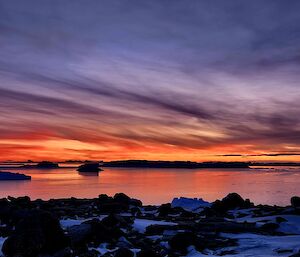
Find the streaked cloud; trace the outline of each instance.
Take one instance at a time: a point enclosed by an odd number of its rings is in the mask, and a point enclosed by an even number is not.
[[[299,63],[300,28],[300,1],[253,1],[249,2],[225,1],[92,1],[88,4],[82,1],[17,1],[0,2],[0,149],[4,154],[6,148],[10,149],[2,159],[45,158],[50,155],[55,160],[57,151],[67,158],[86,158],[105,159],[132,158],[208,160],[213,158],[238,159],[246,157],[297,157],[300,146],[300,117]]]

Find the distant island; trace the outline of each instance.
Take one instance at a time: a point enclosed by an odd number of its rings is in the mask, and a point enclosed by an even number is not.
[[[249,163],[243,162],[204,162],[198,163],[200,162],[180,161],[159,161],[137,160],[122,160],[120,161],[116,161],[104,162],[102,166],[105,167],[113,167],[136,168],[185,168],[189,169],[204,168],[250,168]]]
[[[31,177],[24,174],[8,172],[4,172],[0,171],[0,181],[7,180],[30,180],[31,178]]]
[[[59,165],[57,163],[48,161],[43,161],[41,162],[40,162],[36,164],[28,164],[30,165],[26,164],[21,166],[20,168],[24,168],[28,169],[27,168],[31,169],[31,168],[48,169],[54,169],[59,168]]]

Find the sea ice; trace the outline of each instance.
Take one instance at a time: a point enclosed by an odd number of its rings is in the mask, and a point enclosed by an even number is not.
[[[212,204],[208,202],[203,200],[202,198],[189,198],[181,197],[179,198],[174,198],[171,204],[173,208],[174,207],[181,207],[186,210],[189,211],[196,212],[200,211],[206,207],[208,207]]]

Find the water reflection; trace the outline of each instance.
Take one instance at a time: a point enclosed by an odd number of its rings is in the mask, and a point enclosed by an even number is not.
[[[133,169],[107,168],[98,174],[97,173],[87,174],[78,173],[75,168],[68,168],[49,170],[30,169],[21,171],[33,177],[31,181],[0,181],[0,196],[4,197],[8,195],[15,196],[28,195],[34,199],[39,198],[45,199],[69,197],[95,197],[103,193],[112,195],[118,192],[123,192],[129,195],[140,199],[147,204],[157,204],[170,201],[175,197],[183,196],[190,197],[201,197],[207,200],[212,201],[234,191],[239,193],[244,197],[249,198],[256,203],[277,204],[288,204],[291,196],[296,195],[300,195],[300,189],[298,185],[300,181],[300,173],[298,168],[288,169],[285,167],[284,171],[279,168],[270,169],[236,170],[222,169],[189,170],[181,169]]]

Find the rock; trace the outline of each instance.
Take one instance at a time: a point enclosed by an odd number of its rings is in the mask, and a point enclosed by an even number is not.
[[[291,199],[291,205],[295,208],[300,208],[300,197],[296,196],[293,196]]]
[[[220,201],[220,200],[215,201],[212,205],[211,208],[213,210],[217,213],[225,214],[228,210],[230,210],[238,208],[242,209],[245,208],[250,208],[254,206],[248,199],[244,200],[239,194],[235,193],[230,193]]]
[[[173,208],[170,203],[166,203],[168,204],[162,204],[158,209],[159,216],[164,217],[165,217],[171,214],[180,214],[188,212],[186,211],[181,207],[175,207]]]
[[[40,254],[53,254],[58,251],[63,249],[67,246],[68,242],[66,237],[63,231],[60,226],[59,221],[55,218],[50,213],[42,211],[32,211],[30,215],[26,217],[22,220],[16,225],[15,230],[11,236],[4,242],[2,250],[6,257],[12,257],[20,256],[25,257],[34,257]]]
[[[91,238],[90,240],[98,244],[106,242],[107,243],[113,242],[117,242],[117,241],[120,237],[124,235],[124,234],[120,229],[119,227],[111,227],[105,226],[102,222],[97,219],[95,219],[88,221],[84,222],[84,224],[90,224],[92,227]]]
[[[267,223],[263,224],[260,228],[263,232],[271,233],[273,234],[279,227],[280,226],[276,223]]]
[[[128,205],[138,206],[142,206],[142,202],[140,200],[134,199],[131,198],[126,195],[127,194],[121,193],[116,193],[113,198],[115,202]]]
[[[100,164],[98,162],[94,162],[92,163],[87,163],[82,165],[77,168],[77,171],[82,172],[98,172],[102,170],[100,167]]]
[[[278,223],[287,222],[287,220],[285,218],[281,217],[276,217],[276,222]]]
[[[72,252],[73,253],[71,249],[69,247],[67,248],[66,248],[55,253],[50,255],[46,254],[48,255],[39,255],[39,257],[71,257],[73,256]]]
[[[119,215],[115,214],[110,214],[110,215],[106,217],[102,220],[102,224],[108,227],[116,227],[116,226],[125,228],[129,226],[129,225],[133,223],[133,219],[132,219],[129,217],[123,217]]]
[[[114,257],[133,257],[134,255],[134,253],[128,249],[124,248],[120,248],[114,253]]]
[[[99,252],[95,250],[89,250],[84,253],[78,255],[78,257],[97,257],[99,256]]]
[[[159,255],[152,250],[143,250],[143,249],[135,255],[138,257],[160,257]]]
[[[116,193],[113,198],[114,198],[115,201],[124,203],[129,204],[130,200],[130,196],[129,198],[126,194],[122,193]]]
[[[71,241],[71,244],[74,245],[83,244],[88,242],[92,236],[93,232],[92,231],[92,226],[91,224],[83,223],[81,224],[72,226],[67,229],[67,234]]]
[[[194,234],[190,232],[181,232],[183,233],[179,233],[174,236],[169,240],[169,244],[172,250],[178,252],[185,254],[187,253],[187,248],[191,245],[195,245],[195,243],[197,239],[195,235],[196,234]]]

